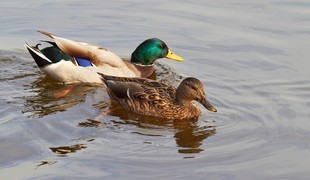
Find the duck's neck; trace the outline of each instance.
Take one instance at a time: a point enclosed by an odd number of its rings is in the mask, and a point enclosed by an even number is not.
[[[193,105],[192,100],[191,100],[187,98],[186,99],[186,95],[184,91],[180,91],[178,88],[176,91],[175,102],[179,105],[184,107],[191,108]]]
[[[155,60],[148,59],[148,58],[136,56],[132,55],[130,61],[133,63],[143,65],[153,65]]]
[[[188,109],[191,114],[191,112],[195,114],[200,114],[200,110],[199,107],[192,102],[193,100],[189,98],[188,97],[187,93],[186,92],[181,90],[182,89],[178,89],[181,87],[178,87],[176,91],[175,102],[181,107]]]
[[[150,65],[146,65],[134,64],[135,68],[142,74],[140,76],[144,78],[148,78],[153,74],[155,70],[154,68],[154,64]]]
[[[186,100],[182,99],[180,100],[176,100],[177,105],[178,103],[179,108],[179,112],[182,112],[184,117],[183,118],[185,119],[198,118],[201,112],[199,107],[196,105],[191,101]]]

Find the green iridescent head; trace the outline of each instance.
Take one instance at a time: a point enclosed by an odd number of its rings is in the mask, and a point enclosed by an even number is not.
[[[178,61],[182,61],[185,60],[181,57],[177,55],[172,53],[167,46],[162,40],[156,38],[152,38],[146,40],[140,44],[132,54],[131,57],[131,62],[140,64],[145,65],[150,65],[154,63],[157,59],[162,58],[166,58]]]

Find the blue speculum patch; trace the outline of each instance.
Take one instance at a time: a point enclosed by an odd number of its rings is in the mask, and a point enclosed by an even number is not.
[[[91,61],[87,59],[79,58],[75,58],[77,63],[78,63],[79,66],[85,67],[92,66]]]

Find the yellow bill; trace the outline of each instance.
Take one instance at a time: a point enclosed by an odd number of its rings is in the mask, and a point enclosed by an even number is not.
[[[182,62],[183,61],[185,60],[181,57],[175,54],[169,49],[168,48],[168,52],[166,56],[165,57],[169,59]]]

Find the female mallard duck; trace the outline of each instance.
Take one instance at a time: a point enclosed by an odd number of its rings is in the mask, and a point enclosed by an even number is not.
[[[115,76],[136,77],[149,77],[154,71],[154,63],[157,59],[166,57],[167,58],[178,61],[183,61],[183,58],[171,52],[163,41],[155,38],[149,39],[139,45],[132,54],[130,62],[122,60],[121,58],[114,53],[104,48],[59,37],[47,32],[37,31],[52,38],[53,42],[48,41],[52,46],[39,50],[38,45],[34,46],[25,45],[38,66],[42,71],[56,80],[66,83],[86,82],[91,83],[102,83],[101,79],[97,72]]]
[[[113,101],[119,103],[123,107],[128,110],[142,115],[146,115],[163,118],[174,120],[183,120],[197,118],[200,114],[200,108],[192,102],[194,100],[199,102],[207,109],[213,112],[217,111],[206,98],[203,85],[198,79],[191,77],[184,79],[177,88],[167,84],[153,80],[142,78],[131,78],[110,76],[99,73],[102,77],[102,79],[107,88],[107,92]]]

